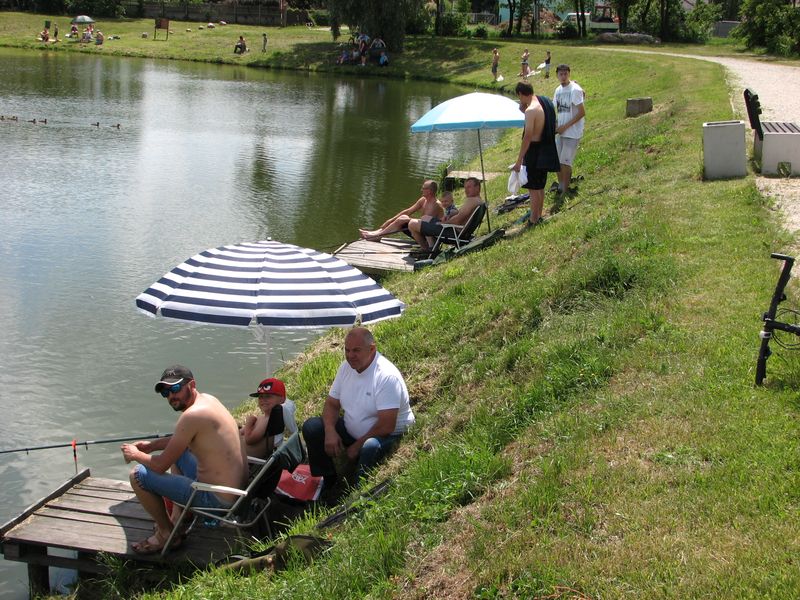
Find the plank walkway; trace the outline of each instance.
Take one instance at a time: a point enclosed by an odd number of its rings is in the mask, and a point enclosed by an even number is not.
[[[99,561],[99,554],[104,553],[123,560],[173,565],[190,564],[202,568],[235,552],[238,546],[235,529],[195,527],[179,549],[170,553],[163,561],[158,554],[151,556],[136,555],[130,548],[131,543],[148,537],[153,532],[153,521],[138,502],[128,482],[92,477],[86,469],[0,527],[0,548],[6,560],[27,562],[31,595],[49,593],[48,566],[77,569],[81,573],[97,574],[106,572],[106,563]],[[47,548],[58,548],[76,551],[74,556],[50,556]]]
[[[411,249],[415,246],[412,240],[399,239],[386,237],[379,241],[358,240],[346,243],[339,247],[333,254],[347,263],[358,268],[367,273],[375,275],[382,275],[391,271],[414,272],[419,266],[415,263],[421,258],[411,253]]]

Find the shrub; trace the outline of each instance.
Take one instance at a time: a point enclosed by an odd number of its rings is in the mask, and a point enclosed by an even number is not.
[[[564,20],[557,24],[555,28],[555,33],[557,38],[562,39],[577,39],[578,35],[578,31],[575,25],[570,21]]]
[[[308,13],[311,20],[318,26],[325,27],[330,26],[330,20],[328,11],[324,10],[310,10]]]
[[[480,39],[488,39],[489,35],[488,29],[485,24],[479,24],[474,31],[473,34],[474,37]]]
[[[454,37],[465,37],[467,34],[466,19],[464,15],[460,13],[444,13],[441,17],[440,21],[441,29],[440,35]]]
[[[420,35],[428,33],[432,26],[433,21],[430,13],[423,9],[422,9],[407,17],[405,25],[405,32],[409,35]]]

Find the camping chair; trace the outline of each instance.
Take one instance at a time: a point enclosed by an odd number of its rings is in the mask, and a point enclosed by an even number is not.
[[[487,207],[485,202],[481,202],[474,210],[464,225],[459,225],[447,223],[442,223],[442,228],[431,249],[431,257],[435,256],[439,253],[441,244],[446,244],[453,245],[460,249],[461,246],[470,242],[475,232],[481,223],[487,211]]]
[[[241,489],[198,482],[192,484],[193,491],[161,552],[162,559],[166,554],[176,534],[189,511],[194,514],[194,519],[186,533],[188,534],[195,525],[199,517],[216,520],[225,525],[233,527],[240,531],[251,528],[262,521],[269,536],[273,534],[266,513],[271,504],[271,496],[279,481],[281,472],[285,469],[291,472],[305,459],[305,454],[300,438],[299,432],[295,432],[266,460],[248,457],[248,461],[256,466],[246,488]],[[191,505],[198,490],[236,495],[237,499],[230,508],[200,508]]]

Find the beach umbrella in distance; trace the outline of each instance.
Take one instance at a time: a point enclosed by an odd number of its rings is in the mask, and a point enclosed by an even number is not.
[[[84,24],[90,24],[96,22],[92,18],[86,15],[79,15],[72,19],[70,23],[79,25]]]
[[[360,323],[364,325],[400,316],[406,306],[372,279],[340,259],[315,250],[269,240],[224,246],[203,251],[188,259],[165,274],[136,298],[136,306],[146,314],[185,322],[237,327],[255,327],[264,333],[268,343],[270,328],[295,329],[306,328],[319,329],[337,326],[347,327]],[[267,352],[267,375],[271,373]]]
[[[503,95],[480,92],[474,92],[450,99],[432,108],[411,126],[412,133],[446,131],[476,130],[477,133],[482,176],[485,184],[485,173],[482,153],[481,130],[489,129],[520,128],[524,127],[524,117],[517,102]],[[484,184],[484,197],[486,195]]]

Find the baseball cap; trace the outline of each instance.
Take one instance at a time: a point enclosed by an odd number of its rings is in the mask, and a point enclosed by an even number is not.
[[[187,367],[180,365],[174,365],[164,370],[159,381],[155,385],[155,392],[158,394],[163,386],[170,386],[185,380],[193,380],[194,378],[193,374]]]
[[[286,397],[285,386],[283,382],[275,378],[267,378],[260,383],[255,393],[248,394],[251,397],[257,397],[260,395],[270,394],[279,396],[285,399]]]

